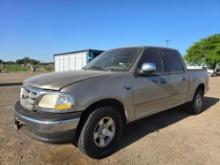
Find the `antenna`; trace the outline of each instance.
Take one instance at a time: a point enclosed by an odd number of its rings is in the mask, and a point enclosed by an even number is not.
[[[172,40],[169,39],[165,40],[167,48],[168,48],[171,41]]]

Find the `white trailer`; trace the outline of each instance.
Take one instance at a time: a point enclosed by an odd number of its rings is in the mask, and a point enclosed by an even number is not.
[[[75,71],[80,70],[88,63],[104,51],[100,50],[90,49],[85,49],[87,50],[82,50],[78,51],[70,52],[55,54],[54,55],[54,62],[55,72],[66,71],[73,70]]]

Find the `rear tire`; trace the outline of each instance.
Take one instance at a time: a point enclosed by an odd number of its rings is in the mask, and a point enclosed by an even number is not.
[[[83,127],[79,137],[78,144],[78,148],[83,152],[89,156],[93,158],[101,158],[108,155],[109,154],[115,149],[120,139],[122,132],[122,118],[120,114],[117,110],[112,107],[107,106],[105,107],[100,107],[94,110],[89,116]]]
[[[193,99],[188,105],[188,109],[190,113],[194,114],[198,114],[202,112],[203,110],[203,103],[204,93],[202,89],[200,87],[196,92]]]

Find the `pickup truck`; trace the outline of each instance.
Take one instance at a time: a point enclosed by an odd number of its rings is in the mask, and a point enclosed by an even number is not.
[[[113,49],[104,52],[92,61],[80,71],[69,71],[44,74],[25,80],[21,88],[20,99],[15,106],[14,126],[18,129],[20,129],[30,136],[38,140],[51,143],[64,143],[71,142],[77,146],[81,151],[93,158],[100,158],[108,155],[116,148],[121,136],[123,128],[126,124],[145,117],[183,104],[187,106],[186,110],[194,114],[202,113],[203,98],[208,86],[208,75],[207,71],[202,69],[194,70],[187,70],[184,60],[178,51],[174,49],[158,47],[145,46],[141,47],[130,47]]]

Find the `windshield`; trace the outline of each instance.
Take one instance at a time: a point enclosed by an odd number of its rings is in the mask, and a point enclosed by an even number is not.
[[[131,67],[135,61],[139,53],[140,48],[121,48],[119,49],[118,49],[111,50],[104,52],[97,57],[87,65],[86,64],[85,69],[103,70],[118,71],[128,71]]]

